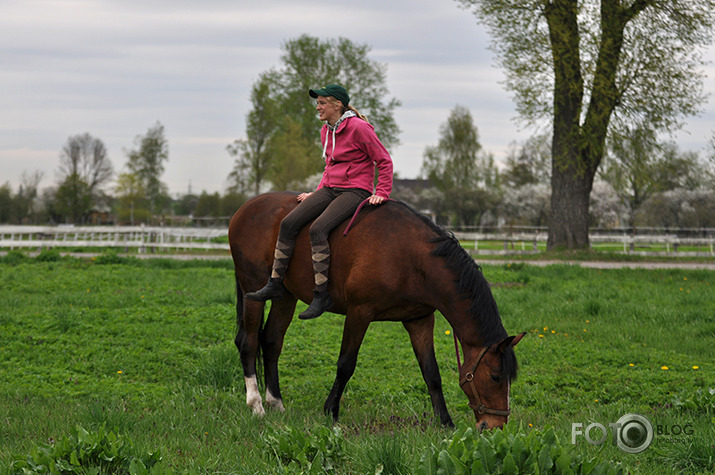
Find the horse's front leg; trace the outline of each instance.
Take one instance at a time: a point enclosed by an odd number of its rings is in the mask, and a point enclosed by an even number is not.
[[[340,400],[347,383],[353,374],[355,369],[359,350],[369,324],[369,319],[348,312],[345,322],[343,332],[340,354],[337,365],[337,369],[335,381],[324,406],[324,410],[327,415],[332,415],[334,423],[338,420]]]
[[[410,335],[411,342],[429,392],[435,415],[443,425],[453,427],[453,423],[447,409],[443,393],[441,378],[434,351],[434,312],[428,316],[414,320],[404,321],[403,325]]]
[[[264,412],[256,374],[256,360],[259,346],[259,333],[262,323],[264,303],[260,302],[246,301],[239,288],[237,308],[238,331],[235,340],[240,356],[245,380],[246,392],[246,402],[256,415],[262,416]]]
[[[297,300],[291,295],[286,295],[283,299],[272,302],[268,318],[261,335],[261,345],[263,350],[264,366],[266,389],[265,400],[268,406],[281,411],[285,410],[283,403],[279,384],[278,361],[282,348],[286,331],[292,320]]]

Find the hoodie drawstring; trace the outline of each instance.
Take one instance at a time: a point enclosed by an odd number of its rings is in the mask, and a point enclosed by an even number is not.
[[[336,145],[336,132],[339,125],[342,121],[350,117],[355,117],[356,115],[354,111],[348,109],[335,124],[333,127],[327,124],[328,128],[332,130],[333,140],[331,156],[331,160],[335,161],[334,160],[334,153]],[[325,143],[323,149],[323,160],[327,159],[326,154],[328,143],[329,134],[326,134],[326,138]]]

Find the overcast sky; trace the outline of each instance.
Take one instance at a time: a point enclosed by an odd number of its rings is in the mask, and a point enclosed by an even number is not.
[[[127,151],[136,147],[133,140],[158,122],[164,125],[171,153],[163,177],[173,195],[186,193],[190,185],[194,193],[224,191],[233,160],[226,151],[226,145],[245,136],[245,117],[249,110],[249,91],[261,72],[279,65],[282,44],[305,33],[323,39],[341,37],[372,47],[370,58],[386,65],[389,94],[403,103],[394,115],[402,132],[399,146],[391,150],[396,172],[403,178],[415,178],[419,172],[425,147],[437,143],[440,127],[456,104],[470,109],[484,149],[502,161],[511,142],[525,140],[531,131],[517,129],[514,104],[500,82],[504,78],[488,48],[489,38],[471,13],[460,8],[454,0],[371,0],[349,1],[274,0],[264,2],[246,0],[1,0],[0,7],[0,183],[10,182],[15,191],[23,172],[43,171],[42,188],[56,183],[60,151],[70,136],[87,133],[104,141],[116,172],[124,170]],[[715,98],[711,98],[702,117],[692,118],[677,139],[682,150],[703,151],[715,127]],[[706,90],[715,91],[715,69],[709,65]],[[706,56],[715,60],[712,48]]]

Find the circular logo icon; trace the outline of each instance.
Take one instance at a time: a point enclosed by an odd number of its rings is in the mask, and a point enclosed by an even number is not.
[[[616,436],[617,446],[622,450],[628,453],[635,454],[643,452],[651,445],[654,434],[652,426],[649,420],[640,414],[629,413],[622,416],[617,422],[617,432]]]

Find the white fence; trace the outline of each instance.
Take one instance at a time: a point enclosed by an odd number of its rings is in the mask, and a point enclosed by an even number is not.
[[[131,226],[113,227],[89,226],[84,227],[64,226],[0,226],[0,248],[9,249],[44,249],[61,247],[66,248],[122,248],[127,251],[131,248],[136,248],[139,253],[152,252],[156,250],[228,250],[228,241],[216,242],[217,238],[227,237],[227,228],[199,228]]]
[[[15,226],[1,225],[0,230],[0,249],[26,249],[39,250],[53,248],[115,248],[127,251],[133,248],[140,253],[163,251],[179,252],[193,250],[228,250],[227,228],[203,228],[128,226],[116,227],[88,226],[84,227],[64,226]],[[607,235],[595,234],[589,237],[592,247],[596,249],[604,244],[612,247],[615,243],[624,254],[669,255],[711,257],[715,256],[715,240],[714,236],[695,238],[682,238],[675,235]],[[474,244],[473,254],[485,255],[535,253],[544,249],[547,239],[546,232],[498,233],[454,232],[455,236],[462,242]],[[661,250],[650,252],[636,249],[657,245]],[[503,249],[494,249],[493,242],[503,242]],[[699,251],[681,251],[682,247],[699,248]],[[489,248],[485,248],[486,243],[490,243]]]
[[[612,235],[594,234],[589,237],[591,247],[595,249],[607,245],[610,249],[615,244],[622,248],[622,253],[626,254],[656,256],[660,255],[690,257],[715,257],[715,240],[713,236],[697,238],[683,238],[676,235]],[[516,233],[512,234],[492,233],[454,232],[455,236],[462,242],[471,242],[475,245],[473,253],[487,255],[536,253],[545,247],[548,237],[547,233]],[[496,242],[503,242],[503,249],[480,249],[480,243],[491,243]],[[651,246],[656,246],[665,249],[656,251],[636,250]],[[702,251],[679,251],[681,247],[698,248]]]

